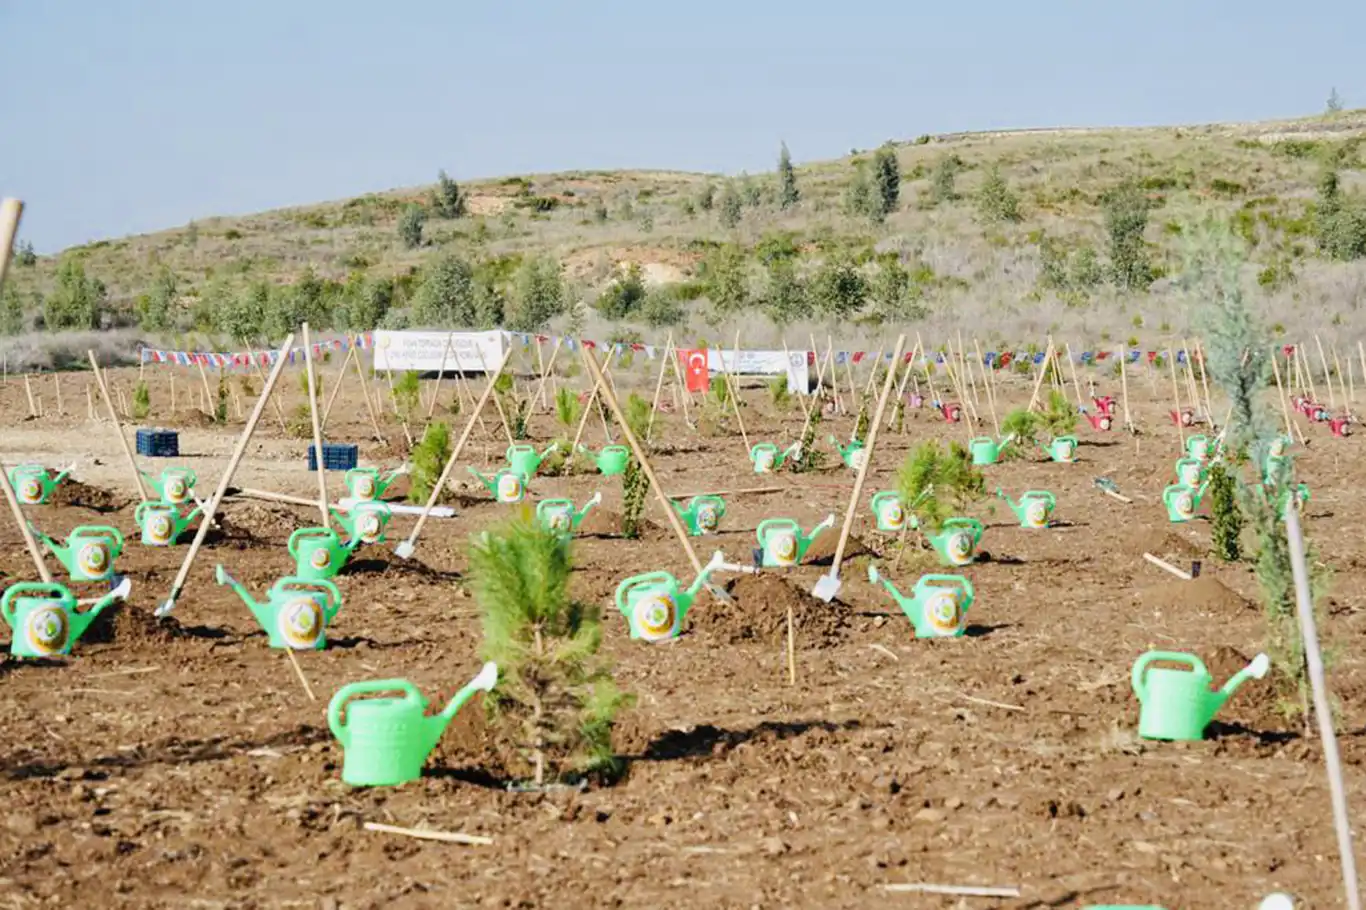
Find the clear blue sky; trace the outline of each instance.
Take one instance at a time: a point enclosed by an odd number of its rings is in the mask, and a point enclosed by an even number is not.
[[[784,138],[799,163],[926,133],[1028,126],[1165,124],[1302,115],[1319,112],[1334,85],[1349,106],[1366,106],[1366,70],[1359,65],[1366,3],[1194,0],[917,3],[689,0],[679,3],[370,0],[237,0],[0,0],[0,195],[18,195],[29,204],[20,233],[44,253],[96,239],[168,228],[217,214],[243,213],[431,182],[440,167],[459,179],[578,168],[651,167],[733,172],[770,170]]]

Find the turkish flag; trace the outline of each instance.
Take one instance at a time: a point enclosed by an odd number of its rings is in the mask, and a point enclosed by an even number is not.
[[[710,390],[710,379],[707,352],[702,350],[678,350],[678,354],[685,371],[687,391],[705,393]]]

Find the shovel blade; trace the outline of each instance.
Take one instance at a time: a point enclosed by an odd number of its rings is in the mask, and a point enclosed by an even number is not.
[[[409,540],[404,540],[397,545],[395,549],[395,555],[402,559],[411,559],[415,554],[415,545]]]
[[[830,574],[821,576],[812,589],[812,595],[823,602],[830,603],[838,593],[841,587],[841,582],[837,575]]]

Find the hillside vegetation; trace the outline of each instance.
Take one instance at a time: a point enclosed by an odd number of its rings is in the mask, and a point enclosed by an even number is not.
[[[985,344],[1036,341],[1047,331],[1082,342],[1172,339],[1188,333],[1189,300],[1179,283],[1185,230],[1211,213],[1231,220],[1248,247],[1247,281],[1274,327],[1287,337],[1359,325],[1358,308],[1366,286],[1366,202],[1360,189],[1366,110],[1291,121],[1153,129],[1047,130],[928,136],[791,168],[786,148],[774,149],[775,171],[729,177],[675,172],[576,172],[437,184],[237,218],[208,217],[173,230],[94,243],[45,258],[21,248],[0,312],[4,334],[123,328],[120,338],[225,347],[277,338],[305,319],[320,331],[443,326],[566,331],[622,339],[714,338],[743,324],[748,345],[834,332],[849,343],[872,338],[891,322],[933,334],[949,327],[973,327]]]

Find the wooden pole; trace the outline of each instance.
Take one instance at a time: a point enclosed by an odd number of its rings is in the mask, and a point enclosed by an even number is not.
[[[851,531],[854,517],[860,505],[862,492],[872,463],[879,428],[891,390],[892,378],[890,372],[885,379],[873,419],[869,429],[863,461],[859,469],[847,507],[836,550],[832,560],[829,576],[838,580],[839,571]],[[907,337],[903,333],[898,336],[894,349],[893,360],[899,359]]]
[[[1127,373],[1127,347],[1124,343],[1120,345],[1121,388],[1122,402],[1124,414],[1124,424],[1126,429],[1133,427],[1128,400]]]
[[[1213,412],[1208,377],[1207,362],[1201,341],[1197,339],[1196,346],[1196,351],[1200,368],[1200,376],[1204,394],[1206,409],[1211,419]]]
[[[376,408],[370,396],[363,366],[361,362],[363,356],[357,352],[353,360],[353,366],[358,379],[363,399],[377,440],[381,442],[386,442],[386,438],[381,431]]]
[[[499,396],[495,393],[493,396],[493,401],[497,412],[502,423],[509,446],[514,445],[515,441],[508,421]],[[487,373],[487,365],[482,354],[482,348],[476,343],[475,348],[482,369]],[[511,351],[503,358],[504,364],[510,357]]]
[[[319,494],[318,505],[322,519],[322,527],[327,528],[331,527],[321,426],[321,416],[319,412],[310,332],[308,323],[304,322],[301,327],[305,358],[305,364],[310,416],[316,460],[315,467]]]
[[[737,329],[734,342],[731,369],[725,372],[727,383],[730,389],[730,395],[734,412],[736,416],[742,439],[746,459],[749,455],[750,446],[740,407],[739,392],[739,383],[737,377],[740,333]]]
[[[226,469],[219,479],[219,484],[213,495],[203,507],[203,514],[197,531],[173,584],[168,599],[155,611],[158,616],[168,615],[173,609],[187,579],[194,560],[205,539],[225,493],[242,458],[267,402],[284,368],[294,336],[292,332],[287,337],[279,350],[277,359],[230,458]]]
[[[54,372],[53,375],[55,394],[57,405],[57,412],[59,415],[64,413],[64,406],[59,373]]]
[[[249,359],[264,387],[267,377],[249,342],[243,338],[243,342],[246,346]],[[286,418],[280,400],[276,399],[271,399],[282,433],[288,433]],[[174,384],[172,388],[173,410],[174,414]],[[172,378],[172,383],[174,383],[174,372]]]
[[[604,374],[588,348],[582,350],[582,358],[595,381],[595,387],[601,386],[603,396],[622,430],[623,435],[639,463],[695,572],[702,573],[703,566],[677,513],[651,467],[643,447],[630,428],[612,391],[604,379]],[[719,595],[719,590],[709,586],[709,590]]]
[[[37,417],[37,411],[29,374],[25,371],[24,376],[24,384],[28,407],[28,413],[30,417]]]
[[[43,560],[42,553],[27,522],[24,518],[6,470],[0,465],[0,487],[41,580],[49,584],[53,582],[53,576]],[[2,290],[12,254],[14,238],[22,215],[23,203],[16,198],[5,198],[0,203],[0,290]]]
[[[1036,379],[1032,395],[1027,410],[1033,411],[1036,405],[1044,378],[1048,371],[1048,366],[1053,354],[1053,342],[1050,334],[1048,341],[1043,362]]]
[[[202,385],[205,402],[204,412],[209,415],[214,416],[213,401],[213,397],[202,360],[196,357],[195,363],[202,381]]]
[[[651,405],[651,410],[647,426],[646,439],[647,443],[651,438],[653,425],[664,383],[673,343],[673,336],[671,331],[666,342],[665,353],[661,365]]]
[[[1297,509],[1293,507],[1285,509],[1285,519],[1300,626],[1312,696],[1328,781],[1347,904],[1350,910],[1362,910],[1344,780],[1333,723],[1332,711],[1318,638],[1308,571],[1306,550]]]
[[[88,358],[107,410],[122,449],[125,455],[128,468],[134,479],[137,492],[141,501],[148,501],[141,473],[138,469],[134,455],[122,430],[120,421],[115,411],[105,378],[92,349],[87,351]]]
[[[573,452],[577,451],[580,442],[588,419],[593,409],[593,405],[603,383],[596,379],[585,403],[582,415],[574,437],[570,446],[571,458]],[[610,364],[615,354],[615,348],[610,348],[604,359],[604,365],[601,371],[597,370],[593,371],[595,375],[605,375],[610,368]],[[596,367],[596,356],[593,355],[594,362]],[[585,347],[584,350],[591,351],[591,349]]]
[[[1168,357],[1172,386],[1175,421],[1180,441],[1180,447],[1183,451],[1185,447],[1184,427],[1181,417],[1181,409],[1179,395],[1179,389],[1175,364],[1175,359],[1171,348],[1168,347]]]
[[[1271,352],[1271,357],[1273,368],[1273,373],[1276,383],[1286,429],[1286,435],[1293,440],[1295,436],[1294,430],[1298,428],[1293,423],[1290,413],[1288,400],[1282,382],[1277,357],[1277,352],[1274,345]]]
[[[1336,396],[1334,390],[1334,385],[1320,336],[1316,333],[1314,336],[1319,357],[1328,391],[1330,407],[1332,410],[1336,410]]]
[[[477,418],[493,392],[498,377],[501,373],[510,357],[510,352],[505,352],[496,371],[488,376],[485,388],[469,418],[438,479],[434,486],[424,507],[407,539],[400,543],[396,549],[396,554],[402,558],[410,558],[414,553],[417,540],[444,486],[472,431]]]
[[[355,355],[355,347],[349,347],[323,410],[320,422],[320,431],[325,432],[327,424],[333,404],[337,398],[346,376],[346,370]]]
[[[995,392],[978,340],[974,337],[974,346],[978,367],[981,372],[983,384],[986,390],[988,405],[995,435],[999,439],[1001,433],[995,401]]]
[[[451,337],[447,334],[445,346],[443,348],[441,366],[431,399],[428,406],[425,419],[429,422],[432,420],[438,399],[441,386],[446,368],[451,347]]]
[[[536,394],[541,403],[541,407],[548,409],[549,405],[546,399],[546,390],[547,382],[553,370],[556,358],[562,342],[560,337],[556,336],[551,355],[541,374]]]

